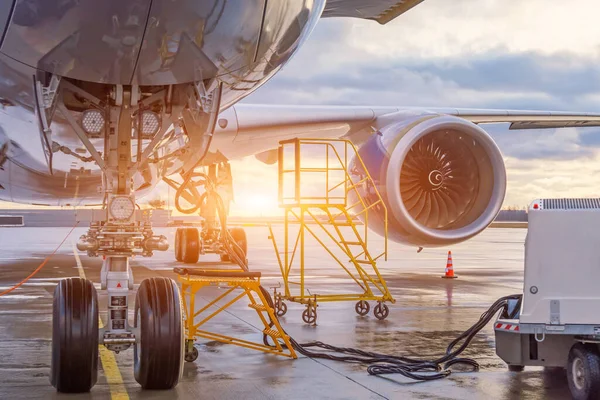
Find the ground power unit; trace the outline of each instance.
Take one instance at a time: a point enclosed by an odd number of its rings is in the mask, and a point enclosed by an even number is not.
[[[525,258],[524,287],[522,299],[513,301],[495,322],[496,352],[509,366],[510,371],[522,371],[525,366],[563,367],[567,369],[570,390],[575,399],[596,399],[600,397],[600,199],[543,199],[532,202],[528,211],[528,232],[525,243]]]

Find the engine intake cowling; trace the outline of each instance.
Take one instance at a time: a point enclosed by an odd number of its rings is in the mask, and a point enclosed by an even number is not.
[[[469,239],[484,230],[494,219],[502,206],[506,189],[506,174],[503,158],[493,139],[479,126],[460,118],[444,115],[424,115],[405,118],[388,125],[367,141],[359,150],[361,158],[384,200],[388,210],[388,235],[394,241],[426,247],[450,245]],[[380,208],[375,218],[369,217],[369,227],[380,234],[384,233],[383,215]],[[358,181],[364,175],[364,168],[354,159],[350,171]],[[377,200],[366,189],[363,195],[369,203]]]

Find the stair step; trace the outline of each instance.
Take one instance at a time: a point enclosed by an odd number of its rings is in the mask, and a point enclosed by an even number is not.
[[[346,241],[342,240],[341,243],[348,245],[353,245],[362,246],[363,244],[363,242],[350,241]]]
[[[332,225],[346,227],[350,227],[354,225],[353,223],[347,222],[337,222],[333,221],[335,222],[331,222]]]
[[[248,307],[254,309],[258,311],[267,311],[267,309],[265,305],[259,304],[248,304]]]
[[[266,329],[262,332],[265,334],[273,338],[282,338],[282,337],[281,333],[277,330],[271,329]]]
[[[374,265],[375,263],[375,261],[363,260],[353,260],[357,263],[362,264]]]

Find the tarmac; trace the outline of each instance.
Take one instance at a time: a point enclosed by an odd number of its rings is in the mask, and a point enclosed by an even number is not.
[[[98,283],[102,259],[74,253],[74,243],[85,230],[77,227],[57,253],[35,277],[14,292],[0,298],[0,399],[303,399],[308,398],[333,399],[561,399],[570,397],[564,370],[527,369],[522,373],[509,372],[502,360],[496,357],[491,323],[479,334],[463,355],[475,358],[482,365],[479,372],[454,372],[446,379],[420,383],[397,375],[381,377],[369,376],[364,365],[313,359],[302,356],[293,360],[220,343],[200,341],[197,345],[200,355],[194,363],[186,363],[180,384],[171,391],[143,391],[133,377],[132,349],[115,355],[105,350],[101,355],[103,363],[97,384],[90,393],[81,395],[61,395],[49,383],[51,347],[51,315],[54,286],[62,278],[84,276]],[[318,340],[340,346],[354,347],[388,354],[433,358],[443,354],[448,343],[474,323],[498,297],[522,292],[524,241],[527,229],[490,229],[468,242],[445,249],[426,249],[419,253],[413,248],[390,243],[389,261],[378,264],[396,301],[387,320],[379,321],[371,314],[361,318],[354,312],[354,303],[321,303],[316,327],[307,325],[301,319],[302,305],[288,303],[289,311],[280,320],[287,332],[299,342]],[[0,292],[23,279],[58,245],[68,232],[69,228],[0,228]],[[313,293],[336,293],[355,290],[355,286],[338,266],[314,243],[307,251],[309,286]],[[281,277],[267,227],[248,227],[250,269],[263,272],[262,284],[267,287],[277,286]],[[209,329],[260,341],[255,312],[247,308],[247,302],[241,301],[226,314],[221,314]],[[173,268],[182,264],[175,262],[173,250],[148,258],[135,258],[132,263],[136,286],[144,279],[153,276],[175,277]],[[457,280],[442,279],[448,249],[452,250]],[[198,264],[204,267],[219,265],[217,255],[205,255]],[[106,319],[106,295],[99,290],[101,318]],[[167,235],[173,244],[175,228],[159,228],[156,233]],[[198,293],[198,301],[206,301],[220,289]],[[276,228],[275,237],[282,239],[282,228]],[[376,246],[383,246],[382,239],[376,238]]]

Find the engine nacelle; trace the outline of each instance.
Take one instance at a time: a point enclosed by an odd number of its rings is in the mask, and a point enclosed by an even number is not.
[[[506,173],[503,158],[493,139],[479,126],[460,118],[444,115],[420,115],[403,118],[384,127],[361,146],[359,153],[366,169],[373,179],[388,209],[388,233],[391,240],[423,247],[444,246],[464,241],[483,231],[494,219],[502,206],[506,189]],[[384,234],[383,208],[373,207],[377,211],[369,216],[368,226],[379,234]],[[351,164],[350,172],[358,181],[365,175],[363,166],[355,159]],[[363,188],[365,198],[372,204],[376,199],[374,195]]]

